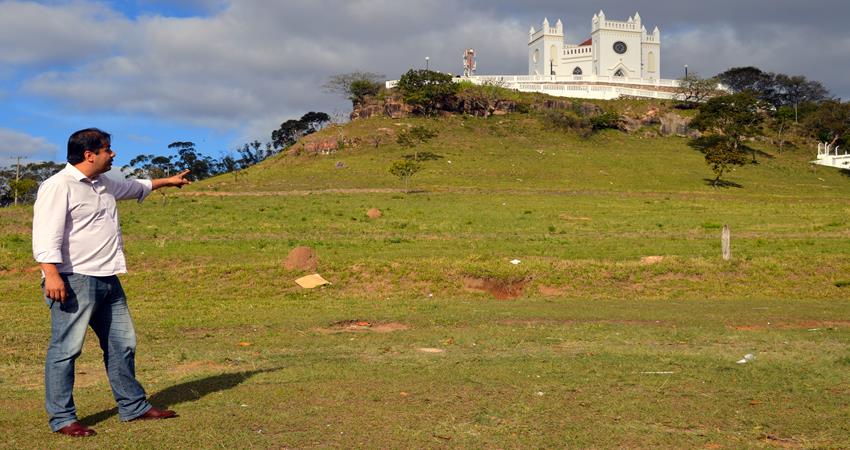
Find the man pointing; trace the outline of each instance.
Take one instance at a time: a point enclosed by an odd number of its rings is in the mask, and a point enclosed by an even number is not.
[[[148,403],[144,390],[135,377],[135,359],[136,336],[123,290],[116,274],[127,272],[116,200],[133,199],[141,201],[153,190],[167,186],[181,187],[188,183],[186,170],[172,177],[152,180],[114,180],[101,175],[110,170],[115,154],[110,147],[111,135],[95,128],[76,131],[69,137],[66,167],[40,185],[34,208],[33,231],[33,253],[43,272],[43,288],[51,319],[51,336],[46,358],[45,371],[46,406],[52,431],[72,436],[92,436],[96,432],[78,422],[73,396],[74,362],[81,352],[87,327],[91,327],[99,339],[107,374],[122,421],[177,417],[174,411],[158,409]]]

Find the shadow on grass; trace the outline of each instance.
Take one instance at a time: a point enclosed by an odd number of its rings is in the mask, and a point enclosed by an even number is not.
[[[743,185],[734,182],[723,180],[719,180],[715,181],[714,179],[704,178],[703,181],[708,185],[712,187],[725,188],[743,188]]]
[[[844,176],[850,178],[850,169],[839,169],[839,173]]]
[[[165,389],[149,397],[148,401],[156,407],[167,409],[174,405],[198,400],[209,394],[232,389],[256,374],[275,371],[281,368],[272,368],[220,374],[178,384]],[[117,415],[117,408],[112,408],[82,418],[80,422],[87,426],[95,425]]]

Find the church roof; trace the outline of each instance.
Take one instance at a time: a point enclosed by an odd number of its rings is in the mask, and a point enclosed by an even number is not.
[[[581,46],[587,46],[592,44],[592,38],[590,38],[580,44],[578,45]]]

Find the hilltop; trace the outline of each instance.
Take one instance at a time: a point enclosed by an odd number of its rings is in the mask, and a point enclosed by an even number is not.
[[[705,182],[713,177],[701,153],[689,146],[687,137],[662,135],[660,120],[648,125],[637,124],[631,132],[604,130],[587,137],[553,126],[542,113],[531,112],[481,117],[454,114],[435,118],[412,117],[392,118],[380,116],[355,120],[342,126],[332,126],[304,138],[287,151],[241,173],[237,182],[232,175],[222,175],[197,184],[191,191],[273,192],[293,190],[355,189],[398,189],[403,186],[387,171],[391,163],[410,151],[395,143],[399,133],[416,125],[436,131],[437,137],[417,149],[440,157],[425,164],[425,169],[411,180],[415,189],[429,191],[461,190],[578,191],[627,192],[691,192],[712,195],[780,195],[833,196],[850,191],[849,180],[838,171],[807,164],[815,152],[803,142],[780,153],[767,138],[751,144],[759,150],[758,163],[737,168],[728,178],[741,188],[715,189]],[[694,112],[675,110],[669,103],[635,100],[591,103],[635,121],[654,110],[659,116],[671,115],[687,119]]]

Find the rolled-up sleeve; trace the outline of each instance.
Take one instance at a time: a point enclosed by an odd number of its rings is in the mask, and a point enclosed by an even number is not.
[[[33,226],[33,253],[35,260],[39,263],[54,263],[59,264],[63,262],[62,249],[68,210],[68,189],[60,184],[45,182],[39,189],[34,207]]]
[[[115,180],[107,177],[108,188],[117,200],[135,199],[139,202],[141,202],[152,192],[152,181],[143,179]]]

